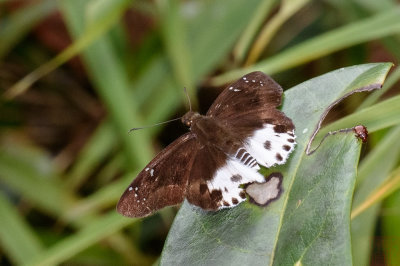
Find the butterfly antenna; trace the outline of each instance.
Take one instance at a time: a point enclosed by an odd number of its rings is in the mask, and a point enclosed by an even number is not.
[[[189,105],[190,111],[192,111],[192,108],[190,98],[188,93],[186,87],[184,87],[184,91],[187,97]]]
[[[132,132],[133,131],[142,129],[147,128],[154,127],[159,125],[164,124],[178,120],[182,119],[181,118],[180,116],[179,118],[177,118],[166,121],[147,126],[135,128],[130,129],[128,133]]]
[[[133,131],[156,126],[163,124],[164,124],[178,120],[179,120],[183,117],[178,117],[180,118],[177,118],[162,122],[147,126],[135,128],[130,129],[128,133],[132,132]],[[190,111],[192,111],[192,108],[190,98],[186,88],[185,86],[184,89],[185,94],[187,97],[189,105]]]

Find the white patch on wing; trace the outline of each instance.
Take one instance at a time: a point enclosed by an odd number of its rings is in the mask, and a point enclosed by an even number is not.
[[[246,200],[245,194],[243,189],[239,187],[242,183],[243,184],[254,182],[265,182],[264,176],[257,172],[257,169],[249,167],[243,164],[235,158],[231,158],[227,160],[226,164],[218,169],[211,180],[207,182],[207,186],[210,192],[214,190],[220,190],[222,194],[222,199],[220,203],[220,209],[228,207],[233,207]]]
[[[289,132],[281,133],[277,133],[274,129],[275,125],[269,124],[264,124],[264,127],[260,129],[255,131],[253,135],[249,137],[245,140],[245,147],[248,152],[256,159],[258,163],[268,168],[273,166],[277,164],[284,164],[289,156],[289,155],[294,149],[295,143],[296,145],[295,139],[294,130]]]

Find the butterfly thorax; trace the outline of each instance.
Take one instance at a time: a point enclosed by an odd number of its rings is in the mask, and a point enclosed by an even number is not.
[[[222,151],[227,155],[231,155],[235,154],[238,149],[244,145],[238,139],[234,132],[227,130],[221,122],[214,118],[209,116],[204,116],[194,112],[190,111],[186,113],[182,119],[182,121],[186,126],[190,127],[191,132],[195,134],[200,143],[204,145],[210,145],[215,147]]]

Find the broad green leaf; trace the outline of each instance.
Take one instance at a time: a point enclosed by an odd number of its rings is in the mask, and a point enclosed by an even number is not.
[[[374,104],[388,91],[393,87],[393,85],[397,83],[400,79],[400,68],[396,67],[388,77],[383,87],[379,91],[368,96],[357,109],[357,110],[361,110]]]
[[[296,149],[285,166],[268,170],[282,172],[284,177],[283,185],[284,191],[280,199],[264,209],[245,203],[233,209],[227,209],[214,213],[206,213],[185,202],[178,214],[168,236],[161,259],[161,264],[198,265],[216,264],[221,265],[292,265],[296,263],[300,265],[322,265],[326,264],[347,265],[351,263],[350,226],[350,209],[361,142],[352,133],[330,136],[312,156],[305,155],[305,147],[325,110],[334,102],[350,92],[371,86],[380,87],[391,65],[387,63],[361,65],[337,70],[305,82],[286,91],[282,109],[296,124],[297,145]]]

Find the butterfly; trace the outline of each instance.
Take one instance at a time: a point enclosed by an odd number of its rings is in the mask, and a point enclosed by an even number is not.
[[[180,120],[191,130],[173,142],[158,154],[138,175],[124,192],[117,205],[117,211],[124,216],[133,217],[142,217],[147,216],[160,209],[167,206],[180,204],[185,198],[192,204],[208,211],[213,211],[236,206],[246,200],[246,187],[251,201],[263,205],[277,197],[280,193],[280,187],[282,180],[282,174],[272,174],[266,178],[258,172],[260,165],[269,168],[275,165],[284,164],[295,146],[294,124],[285,114],[277,109],[281,102],[283,90],[273,79],[261,72],[253,72],[244,76],[223,90],[209,109],[205,116],[192,111],[187,112]],[[271,193],[271,197],[262,196],[265,187],[272,188],[275,192]]]

